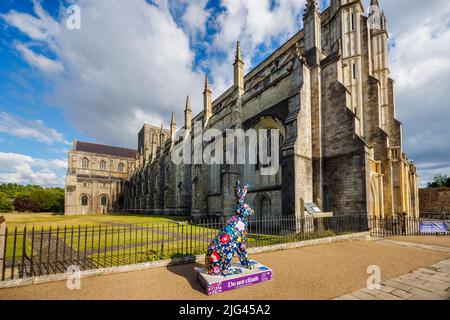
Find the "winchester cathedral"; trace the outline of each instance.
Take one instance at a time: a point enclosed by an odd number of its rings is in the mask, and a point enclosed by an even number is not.
[[[194,165],[187,164],[175,165],[171,158],[171,152],[179,143],[174,115],[169,130],[144,124],[138,136],[138,149],[134,150],[76,141],[68,158],[69,164],[66,189],[66,214],[94,214],[120,211],[198,217],[230,215],[234,204],[233,188],[237,180],[250,184],[247,202],[253,206],[257,216],[304,215],[305,203],[315,203],[323,212],[332,212],[336,215],[365,215],[373,217],[387,217],[405,213],[416,218],[419,214],[418,195],[418,179],[415,166],[407,158],[403,149],[401,123],[395,117],[394,81],[390,77],[388,61],[388,36],[385,17],[376,0],[372,0],[370,14],[366,18],[361,0],[331,0],[330,6],[320,14],[316,0],[307,0],[303,22],[304,28],[296,34],[245,76],[240,46],[237,46],[234,67],[234,85],[213,101],[208,79],[205,80],[203,112],[192,116],[189,97],[185,105],[183,130],[192,133],[194,123],[202,123],[203,129],[214,128],[224,132],[228,129],[278,129],[280,133],[280,168],[277,174],[269,176],[262,175],[260,165]]]

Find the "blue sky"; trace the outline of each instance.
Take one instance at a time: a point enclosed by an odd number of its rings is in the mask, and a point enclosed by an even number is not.
[[[168,122],[172,110],[177,112],[177,122],[182,123],[185,96],[190,95],[195,113],[202,109],[202,90],[204,73],[210,74],[215,98],[231,85],[234,47],[237,40],[241,41],[247,72],[302,27],[304,0],[191,0],[145,1],[73,0],[1,0],[0,5],[0,182],[36,183],[51,186],[64,184],[66,155],[74,139],[111,144],[134,148],[137,142],[136,134],[144,122],[157,125]],[[404,123],[404,140],[407,153],[417,163],[424,185],[436,172],[450,173],[450,135],[447,126],[450,115],[448,106],[450,63],[450,6],[447,0],[415,1],[380,1],[389,20],[391,76],[396,80],[397,117]],[[68,30],[65,26],[66,10],[73,2],[81,8],[81,30]],[[322,9],[328,5],[327,1],[319,1]]]

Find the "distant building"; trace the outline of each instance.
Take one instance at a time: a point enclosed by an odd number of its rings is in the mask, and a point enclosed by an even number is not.
[[[132,173],[135,162],[137,151],[133,150],[102,145],[83,142],[75,141],[73,147],[68,156],[68,171],[66,181],[65,204],[65,215],[86,214],[107,213],[112,209],[127,208],[127,196],[124,189],[124,183]]]
[[[139,134],[137,155],[134,161],[132,152],[125,158],[116,158],[109,154],[84,153],[77,148],[69,154],[69,168],[67,213],[100,213],[107,207],[101,205],[101,194],[109,195],[108,208],[159,214],[173,214],[199,216],[223,216],[232,213],[234,204],[233,187],[238,178],[251,186],[247,199],[260,217],[279,215],[304,215],[304,203],[315,203],[324,211],[340,215],[365,215],[373,217],[388,217],[405,212],[410,216],[419,216],[418,179],[415,166],[407,158],[403,148],[401,123],[395,117],[394,82],[390,77],[388,59],[388,37],[386,19],[377,2],[373,0],[370,17],[365,17],[362,0],[331,0],[330,7],[320,14],[316,0],[307,0],[303,28],[245,76],[239,43],[237,47],[234,68],[234,85],[213,101],[207,77],[205,82],[203,112],[192,117],[189,98],[186,102],[184,128],[191,133],[195,122],[201,122],[204,129],[215,128],[224,132],[229,128],[278,129],[281,134],[280,156],[281,168],[275,176],[262,176],[258,165],[175,165],[171,160],[171,150],[180,143],[176,138],[176,124],[173,116],[169,131],[156,136],[157,128],[145,125]],[[107,171],[101,176],[100,162],[114,160],[114,167],[122,160],[128,169],[122,174]],[[81,169],[84,155],[91,163],[90,169]],[[88,196],[91,202],[83,202],[83,195]],[[108,185],[103,181],[117,181]]]

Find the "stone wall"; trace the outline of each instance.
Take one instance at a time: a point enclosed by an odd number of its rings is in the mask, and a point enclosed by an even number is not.
[[[419,199],[420,213],[421,215],[430,214],[444,214],[450,215],[450,188],[430,188],[426,189],[419,189]]]
[[[349,103],[348,92],[339,80],[340,65],[336,58],[322,64],[322,80],[323,124],[324,190],[324,210],[333,212],[337,215],[356,214],[367,214],[369,203],[367,189],[370,180],[369,159],[364,142],[356,133],[356,116],[348,107]]]

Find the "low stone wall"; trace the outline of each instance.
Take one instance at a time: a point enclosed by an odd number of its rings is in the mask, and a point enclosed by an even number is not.
[[[440,215],[445,214],[450,216],[450,188],[429,188],[425,189],[419,189],[419,197],[420,215]]]
[[[189,264],[197,262],[203,264],[205,260],[205,255],[199,255],[194,257],[179,258],[175,259],[124,266],[84,271],[80,272],[81,278],[128,272],[138,271],[156,268],[165,267],[176,265]],[[249,254],[254,254],[299,248],[348,241],[364,241],[370,239],[370,232],[364,232],[333,237],[324,238],[299,242],[282,244],[256,248],[247,249]],[[47,276],[12,280],[8,281],[0,282],[0,289],[5,288],[10,288],[45,283],[59,281],[64,281],[73,276],[66,273]]]

